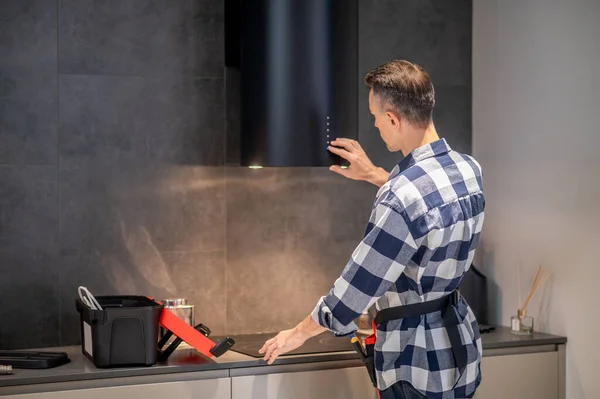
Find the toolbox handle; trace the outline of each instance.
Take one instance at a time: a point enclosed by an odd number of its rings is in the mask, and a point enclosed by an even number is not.
[[[89,306],[79,299],[76,299],[76,308],[78,312],[83,314],[85,312],[91,323],[98,322],[103,325],[106,323],[107,315],[106,310],[95,310],[89,307]]]
[[[235,343],[235,342],[232,338],[228,337],[227,337],[223,339],[212,348],[211,348],[210,352],[213,356],[218,357],[219,357],[230,349]]]

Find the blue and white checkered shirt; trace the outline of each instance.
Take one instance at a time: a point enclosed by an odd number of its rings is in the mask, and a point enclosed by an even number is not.
[[[472,157],[451,150],[444,138],[418,148],[403,159],[391,172],[387,181],[378,192],[364,237],[353,253],[341,276],[328,294],[320,299],[312,314],[313,320],[338,335],[346,335],[357,330],[355,319],[374,304],[377,310],[395,306],[418,303],[439,298],[455,290],[472,262],[483,224],[485,201],[482,189],[481,167]],[[449,339],[440,311],[423,316],[390,321],[377,326],[375,352],[375,364],[378,389],[384,390],[400,380],[407,380],[418,390],[429,398],[453,399],[470,397],[481,381],[480,370],[482,347],[477,321],[468,304],[461,298],[457,306],[460,335],[467,352],[467,367],[459,381]]]

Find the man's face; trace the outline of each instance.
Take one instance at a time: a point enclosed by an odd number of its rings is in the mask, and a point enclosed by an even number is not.
[[[381,106],[379,99],[373,94],[372,88],[369,93],[369,109],[374,118],[374,125],[379,131],[381,138],[385,143],[389,151],[395,152],[400,150],[400,122],[398,118],[394,113],[385,111]]]

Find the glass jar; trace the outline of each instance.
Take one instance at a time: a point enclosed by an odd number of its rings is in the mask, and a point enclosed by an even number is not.
[[[519,335],[529,335],[533,334],[534,324],[534,320],[532,316],[527,315],[519,309],[516,316],[511,316],[511,333]]]

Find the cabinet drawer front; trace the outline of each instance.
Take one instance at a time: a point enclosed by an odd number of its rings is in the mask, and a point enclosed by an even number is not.
[[[232,399],[360,399],[376,399],[377,395],[364,367],[315,371],[236,377],[232,377]]]
[[[229,378],[219,378],[219,379],[195,381],[187,381],[151,384],[119,386],[102,388],[79,389],[73,390],[15,395],[3,396],[3,398],[22,399],[130,399],[138,398],[155,399],[177,398],[180,399],[230,399],[230,382]]]
[[[482,382],[476,393],[475,399],[559,399],[559,393],[559,363],[558,352],[544,352],[539,353],[507,355],[483,357],[482,362]]]

